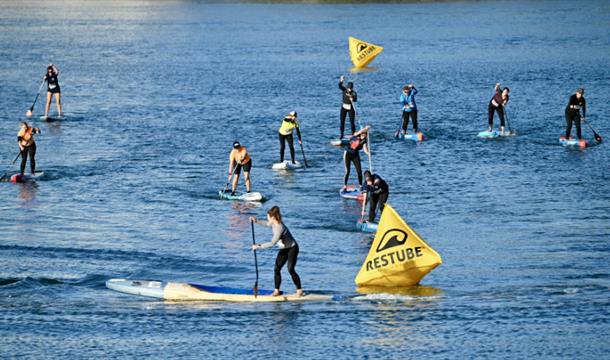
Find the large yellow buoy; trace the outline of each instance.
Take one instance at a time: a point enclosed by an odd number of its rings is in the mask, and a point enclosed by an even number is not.
[[[349,37],[349,50],[351,59],[355,67],[359,68],[366,67],[377,55],[383,51],[383,47],[366,42],[353,37]]]
[[[443,262],[440,255],[425,242],[396,212],[392,207],[386,204],[383,211],[374,240],[365,261],[355,279],[356,284],[361,287],[377,287],[396,288],[416,285],[427,274]]]

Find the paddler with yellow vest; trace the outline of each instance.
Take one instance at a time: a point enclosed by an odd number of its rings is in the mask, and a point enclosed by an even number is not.
[[[30,165],[31,175],[34,176],[35,174],[36,162],[35,163],[36,148],[36,144],[33,135],[41,132],[39,128],[30,127],[27,122],[23,121],[17,136],[18,144],[20,151],[21,159],[20,173],[22,177],[24,175],[27,159],[29,153],[30,161]]]
[[[292,111],[287,115],[284,118],[279,129],[280,153],[280,163],[284,161],[285,143],[288,142],[292,164],[295,164],[295,155],[293,134],[293,130],[296,129],[299,144],[302,144],[302,140],[296,111]]]
[[[241,145],[239,141],[235,141],[233,144],[233,149],[230,154],[229,165],[229,171],[228,182],[230,182],[233,175],[235,175],[233,179],[232,186],[232,191],[231,195],[235,195],[235,193],[242,168],[243,168],[244,172],[244,176],[246,188],[247,192],[249,193],[251,189],[250,173],[252,162],[252,160],[248,152],[246,147]]]

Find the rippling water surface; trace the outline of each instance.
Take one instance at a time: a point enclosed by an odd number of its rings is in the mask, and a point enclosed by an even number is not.
[[[46,176],[35,185],[0,184],[0,349],[1,357],[181,357],[430,358],[601,358],[608,357],[609,301],[610,175],[608,143],[578,151],[564,149],[556,142],[564,127],[563,109],[573,90],[585,85],[589,119],[603,137],[610,136],[608,93],[610,86],[610,5],[603,1],[479,2],[427,4],[304,5],[292,4],[209,4],[187,1],[68,1],[0,1],[0,152],[7,171],[16,152],[15,139],[18,123],[31,103],[46,63],[58,63],[66,118],[56,123],[34,122],[44,132],[37,137],[39,166]],[[342,180],[341,152],[327,144],[337,134],[340,97],[336,82],[341,73],[357,84],[359,119],[372,125],[373,168],[390,182],[390,203],[443,257],[444,263],[424,279],[422,291],[409,295],[370,295],[355,301],[308,304],[167,303],[110,292],[103,283],[111,277],[147,278],[249,287],[254,279],[248,218],[278,204],[301,247],[298,269],[306,289],[353,294],[355,277],[372,237],[353,231],[360,207],[336,196]],[[253,185],[271,198],[262,207],[221,201],[215,195],[226,181],[228,151],[235,138],[247,145],[254,159]],[[282,116],[292,109],[298,111],[310,169],[284,174],[269,170],[278,157],[277,131]],[[518,137],[483,142],[475,137],[486,125],[486,107],[494,84],[499,81],[512,89],[508,118]],[[430,139],[418,146],[392,139],[400,120],[399,88],[412,79],[417,86],[420,124]],[[350,75],[346,39],[350,34],[386,47],[374,64],[376,71]],[[271,288],[275,250],[259,253],[262,287]],[[256,238],[264,240],[271,234],[260,227]],[[285,277],[284,289],[294,291],[290,280]],[[594,143],[589,128],[582,131]]]

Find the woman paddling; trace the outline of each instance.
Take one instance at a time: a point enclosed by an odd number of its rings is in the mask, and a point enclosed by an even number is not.
[[[348,82],[346,87],[343,85],[344,77],[340,75],[339,84],[338,85],[342,92],[342,104],[340,112],[340,139],[344,138],[344,131],[346,115],[349,114],[351,130],[351,134],[355,134],[355,111],[353,103],[357,101],[357,93],[353,89],[354,85],[353,82]]]
[[[581,119],[585,120],[586,112],[586,102],[584,96],[584,88],[578,88],[574,94],[570,97],[569,102],[565,110],[566,126],[565,138],[569,140],[571,133],[572,125],[574,122],[576,129],[576,134],[578,139],[581,140],[582,139],[581,128]],[[580,111],[582,109],[582,116],[581,118]]]
[[[36,148],[36,144],[33,135],[41,132],[39,128],[30,127],[27,122],[23,121],[19,130],[17,138],[21,156],[22,160],[21,159],[20,173],[22,177],[24,175],[27,159],[29,153],[30,161],[30,165],[31,175],[34,176],[35,174],[36,162],[35,163]]]
[[[280,163],[284,161],[285,144],[287,141],[289,146],[292,164],[295,164],[295,153],[293,141],[293,130],[296,129],[299,144],[302,144],[302,140],[299,125],[297,118],[297,114],[294,110],[285,116],[279,129],[280,153]]]
[[[494,90],[494,94],[488,105],[488,130],[489,132],[493,131],[494,111],[498,113],[498,116],[500,120],[500,133],[504,133],[505,119],[504,108],[509,100],[509,95],[510,89],[507,87],[501,89],[500,83],[496,83]]]
[[[365,154],[369,154],[369,151],[367,143],[367,137],[370,126],[367,125],[362,129],[354,133],[354,134],[350,139],[348,145],[345,146],[344,157],[344,167],[345,171],[344,180],[344,190],[347,186],[350,174],[350,163],[353,163],[356,170],[359,185],[362,187],[363,183],[360,155],[360,150],[364,149]]]
[[[252,250],[255,251],[259,249],[267,249],[272,247],[277,244],[279,251],[277,255],[274,270],[274,278],[275,288],[271,296],[279,296],[281,293],[280,289],[281,281],[281,269],[287,263],[289,272],[296,287],[296,296],[303,296],[300,277],[295,270],[299,252],[299,246],[289,230],[282,221],[280,210],[278,206],[273,206],[267,213],[267,221],[262,221],[253,216],[249,219],[257,224],[267,226],[272,228],[273,236],[271,241],[265,243],[252,245]]]
[[[58,80],[59,71],[54,64],[50,64],[47,68],[47,74],[45,74],[44,79],[47,83],[47,96],[45,108],[44,118],[47,118],[49,111],[52,98],[54,96],[56,100],[58,115],[60,118],[62,113],[61,104],[61,92]]]
[[[417,90],[412,83],[403,87],[403,91],[400,96],[400,101],[403,107],[402,110],[402,120],[403,118],[402,127],[403,135],[407,135],[407,129],[410,118],[412,120],[414,133],[418,133],[417,108],[415,101],[415,95],[417,94]]]

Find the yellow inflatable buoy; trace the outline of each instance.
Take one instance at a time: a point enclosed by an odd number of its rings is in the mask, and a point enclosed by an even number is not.
[[[349,50],[351,59],[355,67],[359,68],[366,67],[377,55],[383,51],[383,47],[362,41],[353,37],[349,37]]]
[[[425,242],[396,212],[392,207],[386,204],[383,211],[374,240],[365,261],[355,279],[356,284],[361,287],[377,287],[396,288],[416,285],[427,274],[443,262],[440,255]]]

